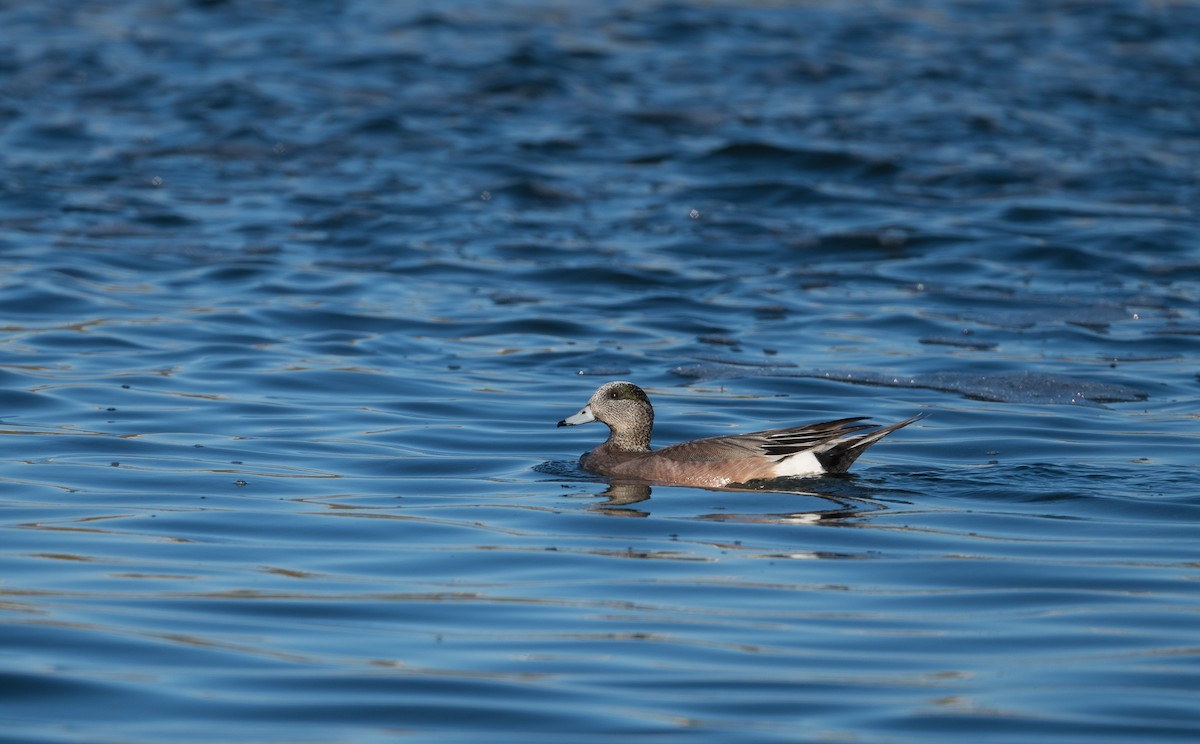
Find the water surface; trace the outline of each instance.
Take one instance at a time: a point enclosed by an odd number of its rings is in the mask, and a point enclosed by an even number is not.
[[[717,742],[1194,741],[1200,733],[1198,452],[1200,9],[1192,3],[721,3],[442,3],[424,8],[367,2],[315,5],[140,0],[0,6],[0,422],[0,715],[6,739],[33,742],[607,741],[617,737]],[[757,491],[613,488],[575,466],[604,430],[554,428],[607,379],[634,379],[657,403],[656,443],[856,415],[884,422],[931,414],[871,449],[849,476],[798,480]]]

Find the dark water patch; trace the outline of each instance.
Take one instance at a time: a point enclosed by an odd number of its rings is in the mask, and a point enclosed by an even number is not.
[[[996,349],[999,344],[993,342],[973,340],[966,338],[956,338],[931,337],[918,339],[920,343],[928,345],[940,345],[984,351]]]
[[[770,181],[731,183],[723,177],[723,182],[717,185],[692,189],[689,195],[701,205],[706,207],[709,200],[735,203],[750,203],[760,206],[807,204],[823,200],[827,198],[817,190],[806,185],[785,183]],[[757,229],[758,223],[746,223],[754,225]],[[729,225],[727,219],[724,224]],[[748,229],[743,226],[742,231]]]
[[[1148,396],[1146,392],[1118,384],[1074,379],[1059,375],[1031,372],[1007,375],[956,373],[938,373],[904,376],[889,375],[863,370],[800,371],[768,365],[697,364],[677,367],[672,370],[675,374],[688,378],[702,380],[743,377],[749,375],[764,375],[778,377],[812,377],[873,386],[921,388],[958,393],[972,399],[1016,403],[1057,404],[1118,403],[1145,400]]]
[[[1163,336],[1172,336],[1191,337],[1200,336],[1200,327],[1166,327],[1155,330],[1155,333]]]
[[[695,162],[706,169],[715,167],[723,173],[722,180],[728,182],[730,173],[761,174],[766,177],[784,174],[806,175],[815,180],[839,177],[866,180],[893,176],[899,169],[895,161],[876,154],[850,152],[835,145],[824,148],[817,147],[803,148],[764,142],[730,142],[694,158]],[[774,198],[793,202],[816,197],[816,193],[796,183],[789,193],[776,193]],[[743,197],[752,195],[741,193]]]

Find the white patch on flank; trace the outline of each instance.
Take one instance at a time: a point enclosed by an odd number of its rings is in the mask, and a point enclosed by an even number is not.
[[[774,465],[774,477],[797,476],[806,476],[823,474],[825,471],[811,450],[807,450],[790,456]]]

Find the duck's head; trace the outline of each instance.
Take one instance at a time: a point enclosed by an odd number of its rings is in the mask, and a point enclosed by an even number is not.
[[[611,431],[609,442],[626,449],[648,449],[654,416],[652,406],[645,392],[635,384],[625,381],[613,381],[603,385],[594,393],[586,406],[577,413],[558,422],[558,427],[579,425],[599,421],[607,425]]]

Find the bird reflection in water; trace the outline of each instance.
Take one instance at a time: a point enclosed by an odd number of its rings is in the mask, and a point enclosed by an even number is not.
[[[888,510],[887,502],[899,502],[892,493],[886,497],[877,490],[854,483],[854,476],[825,476],[817,483],[807,482],[804,488],[789,488],[790,482],[778,481],[746,484],[742,487],[715,489],[705,489],[732,493],[789,494],[808,497],[827,504],[828,508],[808,508],[794,512],[760,513],[725,512],[699,515],[699,519],[748,523],[765,523],[807,525],[830,524],[853,518],[859,518]],[[650,501],[652,493],[652,485],[640,482],[613,481],[609,483],[605,490],[594,495],[605,500],[591,507],[593,511],[612,516],[650,516],[650,511],[632,507]]]

